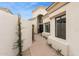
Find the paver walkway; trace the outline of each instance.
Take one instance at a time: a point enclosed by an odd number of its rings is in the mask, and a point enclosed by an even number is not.
[[[31,56],[56,56],[57,55],[55,50],[48,46],[47,42],[48,41],[39,34],[37,35],[35,35],[35,40],[32,45],[33,46],[29,49],[31,50],[28,50]]]

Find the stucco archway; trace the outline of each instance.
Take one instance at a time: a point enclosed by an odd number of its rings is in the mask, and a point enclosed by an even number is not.
[[[43,18],[42,20],[43,15],[41,14],[40,13],[37,17],[37,27],[38,33],[42,33],[43,31]]]

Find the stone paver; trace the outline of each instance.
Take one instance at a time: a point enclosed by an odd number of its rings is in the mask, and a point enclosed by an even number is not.
[[[30,49],[31,56],[56,56],[57,55],[55,50],[52,48],[48,46],[47,41],[46,39],[40,36],[40,34],[36,35],[35,36],[35,41],[33,43],[31,48]]]

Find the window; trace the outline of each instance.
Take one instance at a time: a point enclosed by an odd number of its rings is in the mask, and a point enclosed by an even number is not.
[[[56,17],[55,20],[55,36],[59,38],[66,39],[66,15],[64,13],[64,15]]]
[[[50,32],[50,22],[46,23],[45,24],[45,32]]]

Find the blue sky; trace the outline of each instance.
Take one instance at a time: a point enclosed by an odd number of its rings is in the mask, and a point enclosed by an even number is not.
[[[23,19],[27,20],[31,18],[32,18],[32,9],[33,11],[36,7],[40,6],[44,6],[47,7],[51,5],[53,3],[51,2],[0,2],[0,7],[4,7],[7,8],[11,10],[13,14],[17,15],[17,13],[19,13]]]

